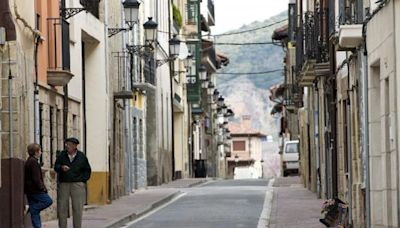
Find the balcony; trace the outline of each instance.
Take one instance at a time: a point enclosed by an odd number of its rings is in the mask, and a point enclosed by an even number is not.
[[[210,26],[214,26],[215,24],[215,17],[214,0],[208,0],[208,6],[207,4],[208,10],[208,25]]]
[[[342,49],[354,49],[360,46],[363,40],[362,33],[362,24],[353,24],[349,25],[341,25],[339,29],[339,48]]]
[[[329,54],[327,40],[328,35],[322,32],[326,30],[326,23],[328,11],[321,12],[318,8],[315,12],[306,11],[305,18],[304,27],[302,27],[303,31],[298,32],[296,44],[302,43],[298,46],[296,46],[296,69],[298,73],[297,82],[302,86],[313,86],[316,77],[329,75],[330,71]],[[301,36],[304,30],[304,47],[302,46],[303,42],[303,38]]]
[[[99,18],[99,6],[100,0],[80,0],[80,4],[89,12],[94,16],[97,18]]]
[[[48,59],[47,80],[48,84],[54,86],[63,86],[67,85],[74,75],[70,71],[70,57],[69,34],[69,23],[65,19],[59,18],[47,18],[48,40]]]
[[[208,71],[214,73],[212,72],[216,72],[218,66],[217,63],[217,58],[215,48],[212,41],[204,39],[202,41],[202,63],[206,66]]]
[[[185,30],[186,30],[188,34],[197,34],[198,32],[198,26],[197,26],[199,22],[199,16],[198,12],[199,4],[196,0],[188,0],[187,2],[185,14],[185,22],[186,22],[185,26]]]
[[[113,61],[112,65],[113,64],[117,65],[117,73],[116,71],[117,78],[113,78],[111,82],[113,87],[114,93],[114,99],[132,99],[133,97],[133,93],[132,91],[128,89],[129,81],[129,69],[127,65],[129,64],[129,57],[128,53],[124,52],[115,52],[113,58],[111,61]]]

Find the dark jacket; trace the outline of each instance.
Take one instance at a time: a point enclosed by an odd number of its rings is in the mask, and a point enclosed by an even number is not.
[[[32,156],[29,156],[29,157],[25,163],[24,168],[24,172],[25,176],[24,181],[24,188],[25,194],[34,194],[47,193],[47,190],[44,184],[42,172],[38,159]]]
[[[90,179],[91,172],[91,168],[89,164],[88,160],[83,152],[79,151],[77,151],[77,153],[72,162],[70,162],[67,151],[62,151],[56,160],[54,169],[58,174],[58,181],[61,182],[85,182]],[[66,165],[71,169],[66,172],[62,171],[61,168],[62,165]]]

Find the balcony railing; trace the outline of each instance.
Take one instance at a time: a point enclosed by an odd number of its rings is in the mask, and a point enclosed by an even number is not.
[[[208,12],[209,10],[208,19],[208,24],[211,26],[215,25],[215,13],[214,4],[214,0],[208,0]]]
[[[207,55],[210,61],[215,68],[217,67],[216,54],[215,48],[214,47],[210,47],[209,49],[208,47],[207,54]]]
[[[64,85],[69,82],[73,75],[70,72],[70,60],[69,27],[69,23],[65,19],[59,18],[47,18],[48,42],[48,79],[48,83],[55,86],[60,86]]]
[[[144,71],[144,81],[145,83],[149,83],[155,86],[156,86],[156,74],[155,69],[156,71],[156,61],[154,57],[155,56],[148,56],[145,58]]]
[[[130,61],[129,54],[126,52],[117,52],[113,53],[113,58],[112,60],[117,67],[116,78],[113,78],[112,83],[113,83],[114,97],[116,99],[129,99],[133,98],[133,93],[129,90],[128,85],[129,87],[129,76],[130,69],[129,65],[130,65],[129,59]]]
[[[69,24],[67,21],[60,18],[47,18],[48,26],[48,65],[49,69],[60,70],[70,70],[70,59],[69,36]]]
[[[315,25],[315,20],[314,13],[310,11],[309,11],[305,13],[305,20],[304,27],[305,35],[304,33],[305,39],[305,56],[306,60],[310,59],[314,59],[316,58],[317,40],[318,32]]]
[[[296,39],[296,4],[289,4],[288,11],[288,19],[289,23],[288,30],[288,40],[291,41],[295,41]]]
[[[89,12],[94,16],[97,18],[99,18],[99,6],[100,0],[80,0],[80,4]]]

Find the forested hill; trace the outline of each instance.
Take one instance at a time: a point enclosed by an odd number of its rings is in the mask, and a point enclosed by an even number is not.
[[[266,72],[283,68],[283,52],[282,47],[270,44],[248,45],[223,45],[227,43],[256,43],[271,42],[271,37],[274,30],[284,25],[287,21],[279,23],[278,22],[287,19],[287,11],[285,11],[264,21],[260,22],[255,22],[245,25],[238,29],[224,33],[225,34],[235,34],[231,35],[215,36],[216,51],[224,54],[231,60],[228,66],[218,71],[218,73],[236,73],[234,74],[218,74],[218,85],[222,87],[228,86],[233,81],[238,82],[238,79],[247,79],[253,83],[258,88],[263,89],[267,89],[272,85],[276,84],[283,81],[282,71],[272,73],[260,74],[235,74],[238,73],[243,73]]]
[[[216,36],[215,40],[217,52],[225,54],[230,60],[229,65],[219,70],[218,73],[246,73],[263,72],[280,69],[283,69],[283,51],[282,47],[274,45],[223,45],[220,43],[244,43],[271,42],[271,37],[274,30],[282,26],[287,22],[278,23],[272,26],[267,26],[283,20],[287,19],[287,12],[283,12],[278,15],[266,20],[262,22],[254,22],[238,29],[226,33],[238,33],[238,34],[226,36]],[[226,99],[228,106],[232,108],[235,113],[235,122],[240,121],[241,115],[250,115],[252,119],[252,127],[268,135],[277,135],[277,119],[269,114],[273,103],[269,99],[269,94],[268,90],[271,86],[279,83],[283,81],[283,71],[264,74],[245,74],[241,75],[233,74],[217,74],[217,88]],[[247,32],[242,31],[254,30]],[[261,29],[256,28],[266,27]]]

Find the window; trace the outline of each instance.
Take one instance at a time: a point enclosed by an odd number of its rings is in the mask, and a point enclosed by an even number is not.
[[[298,153],[298,144],[296,143],[290,143],[286,145],[286,153]]]
[[[198,10],[197,11],[198,6],[196,1],[189,1],[187,7],[187,20],[186,18],[187,24],[197,24],[197,20]]]
[[[245,151],[245,145],[246,145],[245,141],[233,141],[233,150],[236,151]]]

